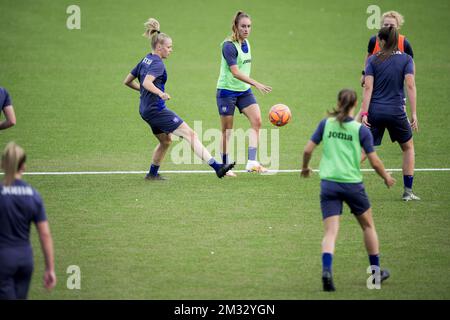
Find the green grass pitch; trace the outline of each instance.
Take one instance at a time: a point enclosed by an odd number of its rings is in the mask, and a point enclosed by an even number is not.
[[[159,20],[163,30],[174,39],[174,51],[166,62],[169,79],[166,88],[172,98],[167,105],[191,125],[201,120],[204,130],[220,126],[215,101],[215,89],[220,63],[220,42],[228,35],[232,16],[240,8],[252,15],[253,30],[250,37],[253,58],[252,77],[273,87],[273,92],[265,96],[255,93],[263,114],[263,129],[273,129],[266,116],[270,106],[280,102],[290,106],[293,116],[292,122],[279,130],[280,169],[299,169],[302,150],[318,122],[335,103],[337,92],[344,87],[355,88],[360,96],[359,79],[369,37],[376,32],[366,27],[367,7],[376,3],[382,12],[393,9],[403,13],[406,21],[402,30],[414,48],[417,77],[419,132],[414,135],[417,168],[450,168],[450,142],[448,132],[450,89],[450,65],[448,31],[450,27],[449,1],[316,1],[174,1],[25,1],[1,0],[0,5],[0,84],[11,93],[18,121],[15,127],[0,133],[0,147],[12,139],[26,148],[29,172],[147,170],[156,141],[138,114],[138,94],[122,85],[123,78],[150,49],[142,35],[144,21],[151,16]],[[52,293],[46,293],[42,286],[43,259],[34,229],[32,236],[35,258],[35,271],[29,295],[30,299],[450,299],[450,172],[420,172],[415,174],[415,190],[424,200],[414,203],[401,202],[402,178],[400,171],[392,173],[399,183],[389,191],[374,173],[364,172],[364,180],[372,205],[381,247],[381,263],[390,269],[392,276],[379,290],[367,290],[366,285],[368,261],[359,226],[346,207],[342,218],[334,262],[336,294],[321,293],[320,243],[322,238],[318,174],[307,180],[300,179],[298,172],[263,176],[240,173],[237,179],[218,179],[212,174],[166,174],[171,179],[164,183],[145,183],[142,174],[110,175],[24,176],[43,195],[54,239],[58,284]],[[386,137],[378,151],[387,168],[401,168],[401,150]],[[76,3],[81,9],[81,30],[68,30],[66,7]],[[81,290],[69,290],[66,285],[69,265],[78,265],[81,270]],[[208,170],[206,165],[173,164],[168,153],[161,170]],[[236,115],[235,127],[248,128],[244,116]],[[313,168],[318,168],[320,147],[312,161]]]

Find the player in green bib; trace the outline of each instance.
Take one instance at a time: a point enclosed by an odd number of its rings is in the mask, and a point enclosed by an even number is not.
[[[239,10],[235,15],[232,25],[232,36],[221,43],[222,55],[220,73],[217,85],[217,92],[216,97],[218,109],[221,118],[222,136],[222,159],[224,164],[229,163],[228,154],[228,143],[233,127],[234,112],[236,107],[247,117],[250,123],[251,127],[249,139],[248,158],[246,170],[250,172],[266,172],[267,170],[257,161],[256,157],[259,140],[259,131],[261,127],[261,114],[259,106],[251,90],[251,86],[255,87],[263,94],[271,92],[272,88],[258,82],[250,77],[252,57],[251,54],[251,47],[248,39],[251,29],[251,21],[249,15]],[[227,176],[237,176],[233,172],[228,171]]]
[[[301,174],[304,177],[310,177],[312,170],[308,167],[314,149],[323,140],[323,153],[320,164],[321,191],[320,198],[325,234],[322,243],[322,279],[324,291],[335,291],[332,275],[332,262],[339,225],[339,218],[342,213],[343,202],[347,203],[363,230],[365,246],[367,251],[375,285],[378,285],[389,277],[389,271],[379,269],[379,247],[378,238],[373,220],[371,207],[362,180],[362,176],[360,171],[361,153],[362,148],[367,155],[371,165],[384,180],[388,188],[394,185],[395,181],[385,169],[383,164],[374,150],[372,134],[369,129],[354,120],[353,116],[357,101],[356,91],[348,89],[344,89],[339,92],[337,108],[330,113],[330,117],[322,120],[310,140],[304,148],[303,163]]]

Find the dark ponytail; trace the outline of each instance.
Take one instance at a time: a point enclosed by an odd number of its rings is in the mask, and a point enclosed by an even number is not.
[[[327,114],[332,117],[336,117],[341,126],[344,121],[346,117],[348,117],[351,110],[356,104],[357,100],[357,95],[355,91],[351,89],[342,89],[339,93],[337,99],[337,107]]]
[[[399,35],[397,29],[391,26],[389,27],[382,27],[378,33],[378,39],[381,44],[382,39],[384,42],[385,40],[384,44],[381,49],[382,50],[377,53],[377,58],[382,62],[389,58],[392,54],[393,52],[398,51],[398,43]]]

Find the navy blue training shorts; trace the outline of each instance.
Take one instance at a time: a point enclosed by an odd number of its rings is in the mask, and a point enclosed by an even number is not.
[[[144,114],[141,114],[142,119],[148,123],[152,130],[153,134],[157,135],[163,133],[169,134],[176,130],[184,121],[174,112],[167,108],[165,108],[159,111],[157,110],[153,110]]]
[[[369,113],[368,117],[368,121],[371,126],[370,129],[374,139],[374,145],[377,146],[381,145],[381,144],[385,129],[387,129],[389,133],[392,142],[396,141],[401,144],[409,141],[413,137],[411,126],[408,120],[406,113],[402,115],[376,114]]]
[[[237,96],[230,96],[220,97],[219,95],[220,91],[218,89],[217,92],[216,99],[219,113],[221,116],[225,116],[234,115],[235,107],[237,107],[241,114],[243,109],[253,104],[257,103],[256,99],[251,90],[241,95]]]
[[[27,296],[31,280],[33,269],[33,256],[31,246],[25,246],[27,247],[7,248],[0,248],[0,300],[22,299],[27,299]]]
[[[327,218],[334,215],[341,215],[343,208],[343,202],[347,203],[354,215],[360,215],[367,211],[370,207],[370,203],[364,187],[364,183],[341,183],[325,180],[321,180],[321,187],[320,200],[323,219]]]

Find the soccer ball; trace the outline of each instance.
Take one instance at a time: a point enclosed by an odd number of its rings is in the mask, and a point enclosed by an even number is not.
[[[283,104],[277,104],[273,106],[272,106],[269,112],[269,119],[272,124],[280,127],[286,125],[291,119],[291,112],[288,106],[287,106]]]

